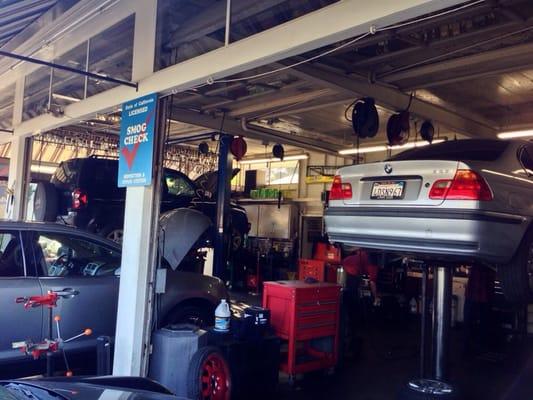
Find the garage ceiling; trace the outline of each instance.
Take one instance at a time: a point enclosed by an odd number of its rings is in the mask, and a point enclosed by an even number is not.
[[[0,47],[1,47],[12,39],[18,34],[31,24],[49,9],[57,3],[57,0],[0,0]]]
[[[351,44],[339,43],[231,77],[223,81],[173,95],[171,137],[222,131],[237,135],[244,135],[257,140],[255,146],[260,150],[262,140],[285,143],[297,147],[336,153],[341,149],[353,146],[355,141],[350,122],[345,117],[345,110],[355,99],[365,96],[374,97],[379,107],[381,127],[378,137],[361,142],[361,146],[386,143],[385,124],[391,113],[406,108],[412,95],[412,135],[423,120],[431,118],[441,136],[493,137],[502,130],[533,128],[533,2],[526,0],[489,0],[481,2],[471,2],[473,6],[415,22],[407,21],[397,28],[376,33]],[[117,109],[113,114],[95,116],[76,125],[76,129],[117,135],[121,117]],[[292,65],[340,46],[339,50],[297,66]],[[180,31],[177,26],[167,28],[172,32]],[[275,1],[276,8],[284,1]],[[258,27],[250,27],[252,34]]]
[[[530,1],[502,1],[483,2],[461,11],[374,35],[317,60],[276,74],[247,79],[234,83],[218,84],[179,94],[176,101],[174,118],[197,123],[225,114],[227,118],[241,120],[267,128],[281,129],[289,136],[302,136],[322,141],[326,145],[350,146],[354,140],[349,122],[344,117],[345,108],[355,99],[362,96],[374,96],[382,106],[380,110],[382,127],[390,113],[406,107],[410,93],[416,97],[411,110],[416,122],[428,118],[437,121],[442,133],[449,135],[458,133],[470,136],[495,136],[498,131],[533,126],[533,112],[529,111],[533,95],[533,5]],[[318,55],[332,46],[231,78],[235,79],[256,75]],[[182,110],[193,110],[199,114],[195,120]],[[383,128],[377,141],[384,141]]]

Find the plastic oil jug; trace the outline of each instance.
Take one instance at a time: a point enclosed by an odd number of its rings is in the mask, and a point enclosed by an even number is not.
[[[228,332],[230,327],[230,321],[231,313],[229,305],[226,300],[227,299],[222,299],[220,303],[217,307],[215,311],[215,325],[214,330],[218,332]]]

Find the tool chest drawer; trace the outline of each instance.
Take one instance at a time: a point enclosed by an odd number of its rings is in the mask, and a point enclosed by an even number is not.
[[[264,282],[263,307],[269,309],[271,313],[271,324],[276,335],[287,342],[286,361],[282,362],[282,370],[291,374],[326,368],[336,365],[337,355],[341,286],[336,284],[319,282],[320,283],[308,283],[301,281],[280,281],[278,282]],[[329,345],[329,349],[317,351],[313,344],[320,339],[324,339]]]

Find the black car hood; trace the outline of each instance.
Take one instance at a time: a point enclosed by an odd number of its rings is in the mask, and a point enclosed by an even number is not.
[[[196,187],[204,192],[208,198],[212,198],[216,196],[218,179],[218,170],[214,170],[216,171],[211,171],[203,174],[197,178],[193,181]],[[240,168],[236,168],[232,170],[232,179],[240,172]]]
[[[160,228],[161,232],[160,239],[161,253],[172,269],[176,269],[195,244],[207,230],[211,225],[211,221],[206,215],[199,211],[188,208],[180,208],[168,212],[162,215],[160,219]]]
[[[122,400],[139,400],[143,399],[152,400],[187,400],[184,398],[176,397],[161,386],[155,383],[144,385],[143,382],[148,380],[141,378],[135,378],[121,383],[119,377],[117,382],[114,382],[110,376],[109,381],[110,385],[106,384],[105,379],[100,381],[97,380],[93,382],[91,379],[77,379],[75,378],[63,379],[21,380],[9,382],[13,385],[20,385],[29,387],[30,391],[34,388],[38,391],[43,390],[50,392],[51,398],[59,399],[62,398],[70,400],[93,400],[97,399]],[[121,384],[134,386],[132,387],[125,387],[115,386]],[[9,383],[4,381],[0,383],[4,386]],[[149,390],[147,389],[154,389],[158,391]]]

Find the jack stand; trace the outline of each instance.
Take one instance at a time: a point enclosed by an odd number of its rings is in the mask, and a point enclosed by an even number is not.
[[[456,390],[453,386],[446,382],[449,378],[449,357],[448,359],[450,341],[452,285],[452,268],[448,266],[433,267],[433,310],[432,327],[430,327],[428,297],[427,293],[429,272],[427,267],[424,267],[422,277],[421,335],[420,360],[420,378],[409,381],[407,385],[400,391],[397,400],[419,399],[421,395],[425,395],[427,399],[458,399]],[[431,365],[431,370],[427,367]]]
[[[40,307],[48,307],[49,317],[48,333],[49,337],[40,342],[34,343],[31,339],[12,343],[12,349],[18,349],[26,355],[32,355],[35,361],[45,354],[46,362],[46,376],[50,377],[54,376],[55,364],[54,356],[56,352],[61,352],[67,369],[66,376],[73,376],[65,353],[64,344],[77,339],[83,336],[88,336],[92,334],[92,329],[86,329],[81,333],[68,339],[64,340],[61,335],[60,328],[60,322],[61,318],[59,315],[53,316],[53,308],[55,308],[59,299],[70,299],[80,293],[70,288],[66,288],[60,291],[50,291],[45,295],[41,295],[15,298],[16,303],[23,304],[25,309]],[[53,340],[53,327],[55,321],[57,337]]]

